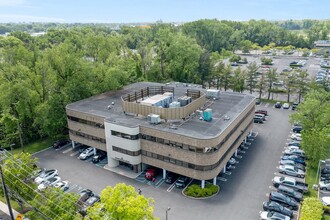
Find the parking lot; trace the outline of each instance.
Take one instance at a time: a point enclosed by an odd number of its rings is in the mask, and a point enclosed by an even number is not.
[[[238,162],[231,171],[218,178],[217,184],[220,186],[221,190],[217,196],[206,200],[195,200],[186,198],[182,194],[182,189],[175,188],[173,184],[167,184],[159,178],[154,182],[144,180],[140,177],[133,179],[128,178],[101,168],[102,164],[97,166],[89,160],[83,161],[79,160],[77,151],[72,151],[70,146],[58,150],[52,149],[41,152],[36,155],[39,159],[39,166],[58,169],[59,173],[63,180],[68,180],[71,184],[70,191],[76,192],[84,188],[88,188],[98,193],[108,185],[113,186],[118,183],[123,182],[141,190],[141,193],[147,197],[151,197],[155,199],[155,215],[164,220],[167,207],[172,207],[168,214],[168,219],[247,219],[259,219],[259,211],[262,210],[262,202],[268,200],[268,194],[271,190],[272,180],[278,166],[278,162],[288,138],[290,132],[291,126],[288,121],[288,115],[293,112],[291,110],[277,109],[268,104],[263,103],[255,109],[266,109],[269,113],[268,120],[263,124],[256,124],[253,131],[259,134],[252,143],[251,141],[237,159]]]

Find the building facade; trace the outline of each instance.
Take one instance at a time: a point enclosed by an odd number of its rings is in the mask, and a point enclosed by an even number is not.
[[[217,176],[232,156],[237,153],[237,149],[252,130],[255,105],[255,98],[251,95],[236,93],[219,92],[214,96],[208,97],[208,91],[201,88],[175,83],[165,85],[154,83],[137,83],[129,86],[120,91],[106,93],[70,104],[66,108],[70,138],[75,142],[87,145],[107,152],[108,158],[108,167],[126,166],[130,167],[132,172],[138,173],[143,171],[147,166],[151,166],[163,169],[163,179],[168,171],[200,180],[204,186],[204,181],[213,179],[215,185]],[[160,117],[156,123],[149,120],[151,114]],[[206,120],[203,112],[212,112],[211,120]],[[182,106],[169,106],[176,100],[180,101]]]

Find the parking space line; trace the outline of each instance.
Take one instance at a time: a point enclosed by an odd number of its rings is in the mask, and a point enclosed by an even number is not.
[[[66,150],[61,153],[65,154],[73,150],[73,148],[70,148]]]
[[[69,155],[72,157],[79,154],[79,151],[77,151],[71,154]]]
[[[225,174],[227,175],[231,175],[231,172],[226,171]]]
[[[66,192],[70,192],[71,191],[79,185],[75,184],[71,186],[71,188],[70,186],[68,190],[66,190]]]
[[[221,177],[217,177],[217,181],[218,180],[226,182],[228,180],[225,178]]]
[[[235,156],[240,159],[243,157],[239,155]]]
[[[267,103],[266,102],[265,107],[269,107],[269,103]]]
[[[167,192],[171,192],[175,186],[175,183],[178,181],[176,180],[172,185],[171,184],[167,190]]]

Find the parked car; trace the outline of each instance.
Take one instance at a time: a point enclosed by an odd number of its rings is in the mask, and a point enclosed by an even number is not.
[[[322,190],[330,190],[330,180],[323,180],[325,181],[320,181],[319,184],[319,188]]]
[[[47,170],[43,172],[41,172],[39,176],[35,178],[34,182],[37,184],[43,183],[42,182],[47,180],[53,177],[58,175],[58,171],[55,169],[50,169],[52,170]]]
[[[294,133],[301,133],[302,129],[302,126],[294,126],[292,130]]]
[[[278,188],[278,192],[279,192],[294,199],[298,202],[301,202],[303,199],[303,194],[294,190],[293,188],[290,188],[283,185],[280,185]]]
[[[264,122],[266,119],[264,114],[263,114],[255,114],[254,118],[255,117],[261,118]]]
[[[292,141],[287,145],[290,146],[296,146],[300,148],[301,147],[301,143],[297,141]]]
[[[253,119],[254,123],[264,123],[263,119],[259,117],[256,117],[256,115]]]
[[[169,184],[173,184],[177,179],[178,178],[178,174],[170,172],[166,175],[165,182]]]
[[[294,110],[298,107],[299,103],[298,102],[294,102],[292,105],[292,110]]]
[[[308,184],[298,181],[294,178],[291,177],[275,176],[273,180],[272,179],[273,184],[275,187],[279,187],[279,185],[282,185],[293,188],[294,189],[299,192],[306,193],[308,192],[309,186]]]
[[[321,203],[322,201],[323,205],[328,206],[330,206],[330,197],[328,196],[323,197],[321,199]]]
[[[86,202],[88,198],[92,197],[94,194],[91,190],[87,189],[84,189],[77,194],[79,194],[79,198],[78,202],[81,203]]]
[[[326,174],[321,174],[321,177],[320,178],[322,181],[330,179],[330,174],[328,173],[324,173]]]
[[[158,175],[159,171],[159,169],[155,168],[151,168],[147,169],[147,170],[145,174],[145,178],[150,181],[154,179]]]
[[[283,105],[283,109],[289,109],[290,108],[290,104],[288,103],[284,103]]]
[[[186,187],[186,186],[188,183],[190,179],[191,178],[189,178],[185,176],[180,176],[177,180],[175,184],[176,187],[178,188],[182,188]]]
[[[268,116],[268,111],[259,109],[255,111],[255,114],[262,114],[266,116]]]
[[[288,220],[292,219],[290,217],[277,212],[271,212],[264,211],[260,212],[260,220]]]
[[[236,159],[233,157],[232,156],[228,162],[229,164],[234,165],[236,164]]]
[[[40,184],[38,185],[37,189],[40,191],[45,189],[50,186],[53,186],[60,181],[61,181],[61,178],[59,176],[55,176],[50,178],[49,179],[44,181]]]
[[[288,149],[284,151],[284,154],[287,155],[296,155],[301,157],[302,158],[306,159],[305,152],[302,150],[298,148],[299,149],[295,148],[290,148],[292,149]]]
[[[288,160],[280,160],[280,165],[290,165],[302,170],[305,172],[306,172],[306,167],[304,165],[294,162],[296,161]]]
[[[305,172],[293,166],[289,165],[280,165],[279,167],[279,171],[280,173],[292,176],[295,176],[300,178],[304,178],[305,176]]]
[[[54,142],[52,146],[53,146],[53,148],[57,149],[62,147],[70,143],[70,142],[71,141],[67,140],[62,139],[64,140],[59,140],[55,142]]]
[[[294,133],[291,135],[291,139],[295,141],[301,141],[302,139],[301,134],[299,133]]]
[[[296,162],[297,163],[303,164],[304,166],[306,165],[305,161],[306,160],[296,155],[285,155],[280,158],[283,160],[292,160]]]
[[[281,108],[282,106],[281,102],[276,102],[275,104],[275,108]]]
[[[286,150],[292,151],[293,150],[298,150],[301,148],[297,146],[289,146],[285,148],[287,149]]]
[[[277,212],[283,214],[287,216],[293,217],[293,211],[276,202],[272,201],[267,201],[269,202],[263,202],[263,210],[266,211],[272,211]]]
[[[64,191],[67,191],[69,188],[69,182],[67,181],[61,181],[57,182],[54,186],[56,188],[58,188]]]
[[[94,148],[90,147],[86,149],[79,155],[79,159],[84,160],[86,160],[87,159],[93,155],[94,155]]]
[[[83,205],[83,206],[80,211],[80,212],[82,215],[86,215],[87,208],[93,206],[96,202],[100,201],[100,196],[96,195],[92,195],[94,196],[89,197],[85,202]]]
[[[260,105],[261,104],[261,100],[260,99],[256,99],[256,105]]]
[[[299,206],[299,203],[293,199],[278,192],[271,192],[269,196],[269,200],[272,201],[278,202],[278,203],[283,205],[284,206],[291,208],[289,209],[297,210]]]
[[[93,163],[97,163],[101,161],[105,158],[106,158],[107,155],[106,152],[103,151],[99,151],[93,156],[92,161]]]
[[[330,166],[327,166],[321,169],[321,175],[324,174],[330,174]]]

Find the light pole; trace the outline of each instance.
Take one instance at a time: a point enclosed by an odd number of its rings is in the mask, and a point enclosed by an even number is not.
[[[317,184],[318,177],[320,170],[320,164],[321,162],[324,163],[326,162],[323,160],[319,160],[317,172],[315,180],[315,184]]]
[[[166,210],[166,220],[168,220],[168,213],[171,209],[171,207],[168,207]]]

